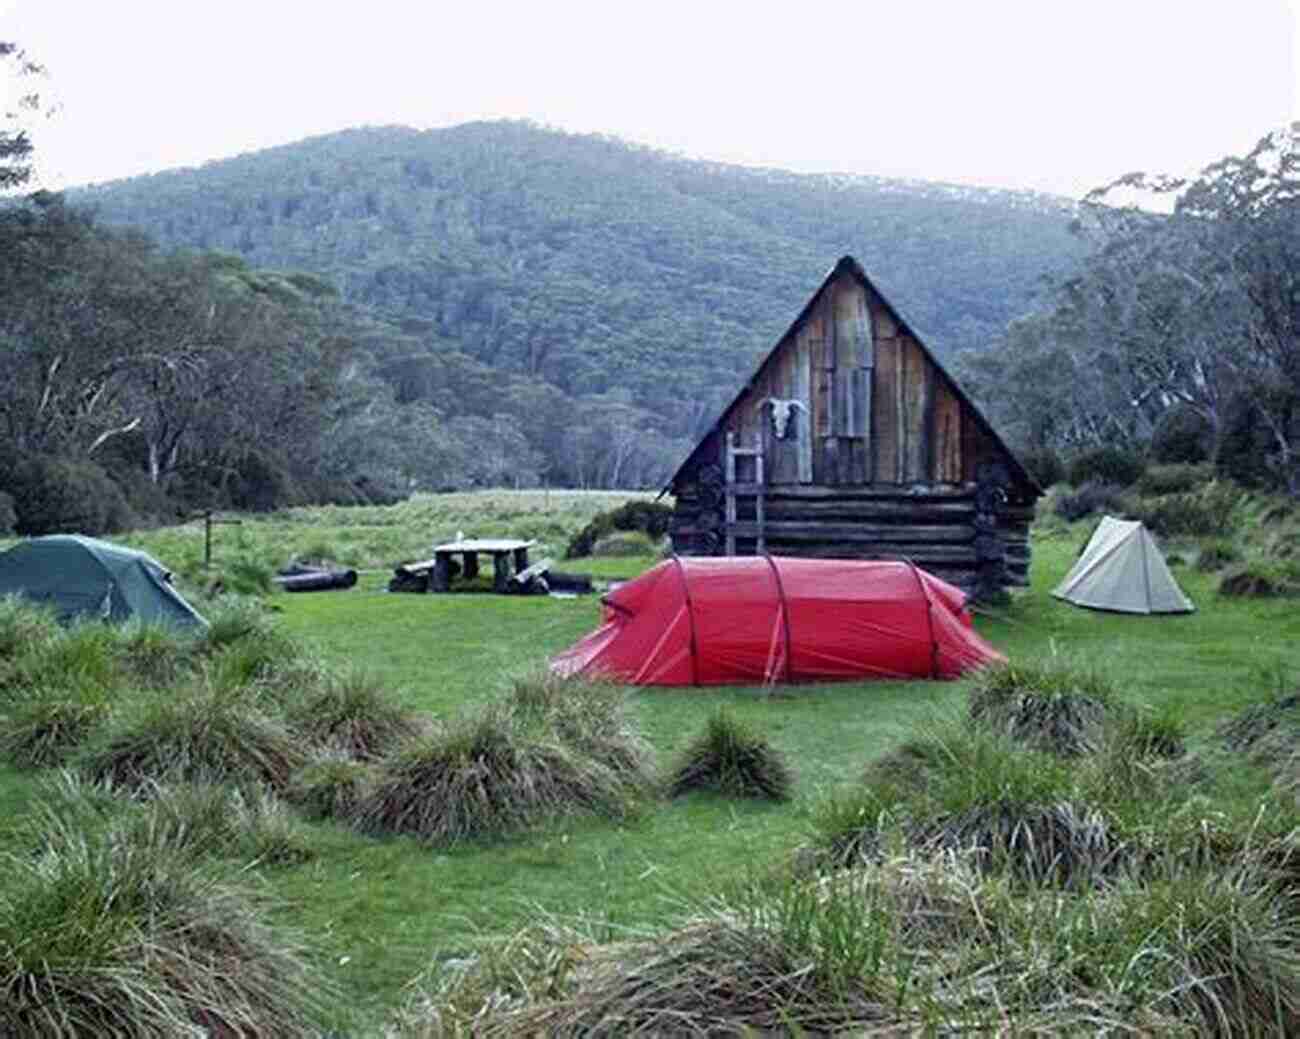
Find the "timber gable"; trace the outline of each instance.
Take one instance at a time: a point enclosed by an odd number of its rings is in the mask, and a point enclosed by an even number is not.
[[[674,475],[669,485],[678,501],[672,530],[674,550],[682,554],[745,554],[756,552],[852,558],[905,558],[974,590],[1028,582],[1028,527],[1040,489],[963,391],[851,256],[837,262],[783,336]]]

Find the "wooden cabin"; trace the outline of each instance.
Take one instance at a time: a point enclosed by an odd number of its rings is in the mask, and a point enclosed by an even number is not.
[[[670,531],[675,552],[684,555],[764,554],[862,559],[905,559],[979,596],[1029,581],[1029,530],[1040,489],[966,395],[850,255],[836,264],[785,334],[670,480],[676,504]]]

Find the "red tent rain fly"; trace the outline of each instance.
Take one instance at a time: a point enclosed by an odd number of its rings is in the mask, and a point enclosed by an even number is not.
[[[972,630],[964,592],[909,563],[765,557],[674,557],[605,595],[603,625],[552,660],[551,669],[558,674],[601,676],[637,685],[736,685],[877,678],[954,678],[974,668],[1006,660]]]

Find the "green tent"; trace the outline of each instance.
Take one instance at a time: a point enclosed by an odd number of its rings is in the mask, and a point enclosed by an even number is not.
[[[51,607],[62,622],[92,617],[121,623],[134,617],[146,622],[185,627],[207,626],[205,621],[172,587],[169,572],[148,554],[79,535],[52,535],[25,540],[0,554],[0,596],[17,595]]]

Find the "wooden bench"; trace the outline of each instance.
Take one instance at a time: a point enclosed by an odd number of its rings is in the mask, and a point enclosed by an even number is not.
[[[552,560],[548,558],[531,565],[525,569],[517,572],[508,578],[507,587],[510,592],[518,594],[539,594],[550,591],[545,576],[553,564]]]

